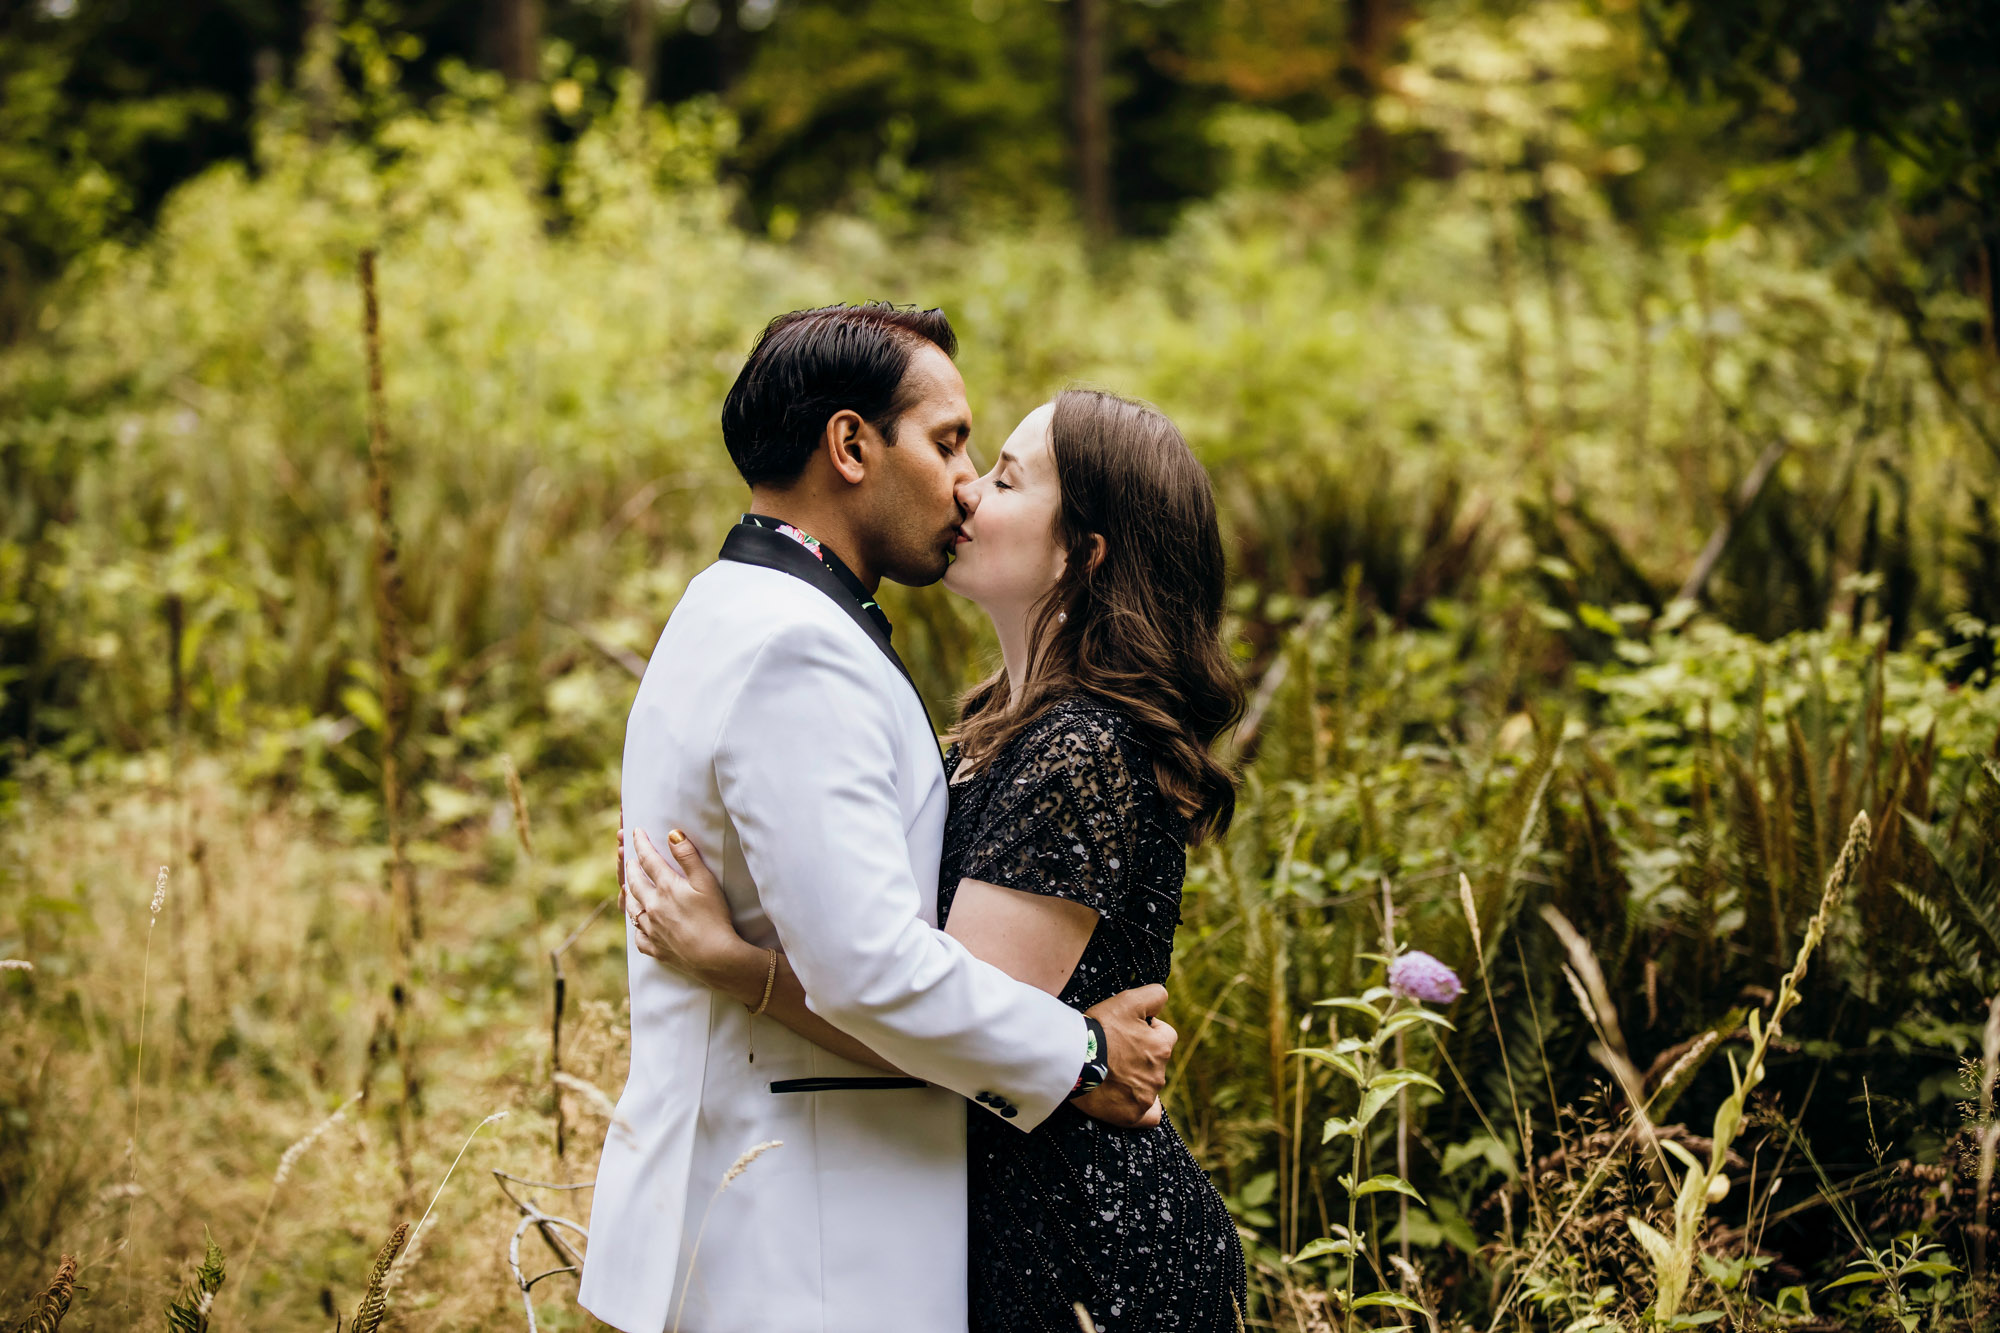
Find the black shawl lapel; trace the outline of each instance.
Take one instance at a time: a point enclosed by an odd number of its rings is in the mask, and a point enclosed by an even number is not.
[[[720,558],[792,574],[822,591],[867,634],[915,690],[914,681],[884,632],[826,566],[798,542],[777,532],[750,524],[739,524],[731,529],[720,552]]]

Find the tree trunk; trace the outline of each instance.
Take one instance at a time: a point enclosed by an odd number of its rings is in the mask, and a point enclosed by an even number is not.
[[[628,66],[639,78],[641,102],[650,101],[654,80],[655,34],[656,28],[655,11],[656,0],[627,0],[625,16],[625,36]]]
[[[335,0],[308,0],[305,9],[305,27],[297,78],[298,89],[306,109],[308,135],[315,140],[323,141],[333,133],[340,88],[338,18]]]
[[[1374,103],[1384,90],[1384,78],[1412,16],[1402,0],[1349,0],[1347,82],[1361,97],[1363,114],[1357,141],[1356,176],[1365,189],[1387,180],[1392,170],[1390,139],[1375,116]]]
[[[493,14],[496,66],[510,83],[525,83],[538,81],[540,77],[540,50],[542,31],[542,0],[494,0]]]
[[[1110,127],[1104,85],[1106,11],[1110,0],[1070,0],[1069,51],[1069,92],[1073,163],[1078,210],[1089,237],[1099,243],[1113,234],[1114,220],[1110,171]]]

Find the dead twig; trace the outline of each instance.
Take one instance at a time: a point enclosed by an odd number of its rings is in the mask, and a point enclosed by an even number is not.
[[[562,961],[565,953],[617,898],[615,894],[599,902],[589,915],[559,944],[549,954],[553,975],[553,1002],[551,1028],[551,1072],[555,1105],[556,1154],[559,1160],[563,1156],[566,1148],[566,1128],[561,1099],[561,1032],[566,1003],[567,983]]]
[[[570,1219],[545,1212],[531,1201],[521,1197],[512,1187],[566,1191],[577,1191],[592,1188],[594,1181],[568,1184],[529,1180],[496,1169],[492,1172],[501,1191],[521,1212],[522,1218],[512,1234],[508,1246],[508,1265],[523,1300],[529,1333],[539,1333],[532,1297],[532,1286],[548,1277],[566,1273],[580,1273],[583,1258],[558,1232],[564,1230],[572,1232],[587,1244],[588,1232],[584,1226]],[[531,1278],[525,1275],[520,1263],[520,1241],[531,1227],[538,1230],[559,1261],[559,1266],[540,1273]]]

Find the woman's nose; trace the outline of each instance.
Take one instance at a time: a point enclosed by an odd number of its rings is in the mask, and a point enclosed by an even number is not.
[[[960,481],[954,488],[954,494],[960,509],[965,517],[970,518],[978,506],[983,489],[979,484],[979,479],[975,476]]]

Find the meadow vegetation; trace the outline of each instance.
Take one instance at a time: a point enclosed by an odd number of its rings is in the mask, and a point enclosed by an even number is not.
[[[1668,98],[1625,11],[1551,1],[1420,20],[1382,118],[1448,162],[1384,197],[1315,164],[1322,139],[1359,131],[1240,107],[1208,125],[1231,182],[1156,239],[1103,248],[1059,218],[937,222],[857,205],[758,229],[716,173],[737,125],[717,103],[645,104],[632,80],[559,67],[560,113],[468,68],[423,102],[398,91],[394,45],[363,24],[346,32],[347,128],[327,134],[303,101],[274,96],[257,119],[254,163],[218,165],[174,191],[148,234],[83,252],[0,361],[0,720],[9,739],[1,801],[0,1082],[0,1318],[45,1328],[586,1327],[562,1269],[580,1240],[542,1215],[587,1221],[587,1182],[625,1069],[623,955],[608,864],[624,713],[654,636],[742,502],[714,418],[752,336],[774,312],[840,299],[915,300],[951,313],[984,447],[1059,386],[1080,381],[1151,399],[1179,422],[1215,477],[1232,558],[1231,634],[1253,686],[1235,828],[1192,855],[1171,1014],[1183,1035],[1168,1106],[1245,1229],[1256,1329],[1992,1328],[1991,1220],[2000,1070],[2000,442],[1990,309],[1933,272],[1854,142],[1778,165],[1711,162],[1722,112]],[[939,723],[993,654],[982,623],[938,589],[884,596]],[[1454,967],[1466,993],[1431,1005],[1385,990],[1388,960],[1412,948]],[[382,391],[374,452],[360,271],[374,255]]]

